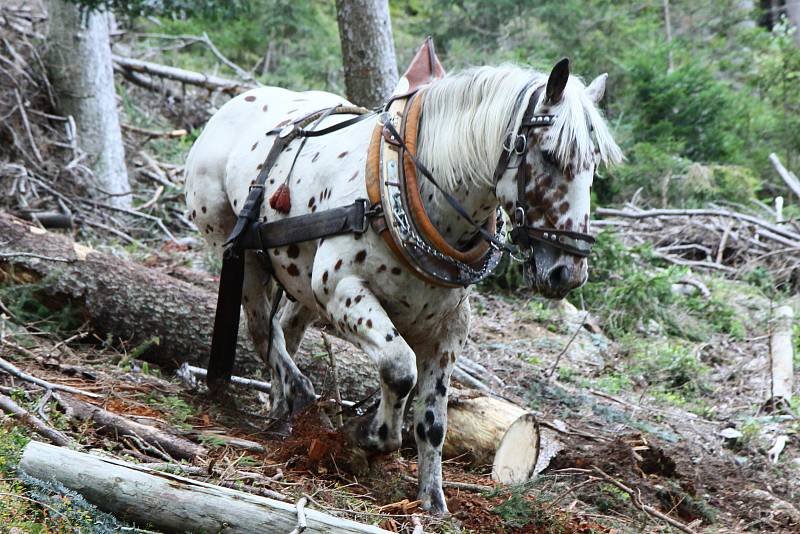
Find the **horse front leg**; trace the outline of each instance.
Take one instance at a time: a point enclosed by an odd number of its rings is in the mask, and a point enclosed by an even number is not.
[[[375,363],[379,373],[381,394],[377,410],[359,418],[351,419],[344,430],[351,442],[364,449],[379,452],[388,452],[400,449],[402,424],[405,403],[416,382],[417,374],[415,354],[399,333],[378,300],[358,276],[346,276],[336,281],[334,286],[326,273],[314,285],[314,291],[330,323],[336,330],[338,335],[365,351]]]
[[[461,352],[468,333],[470,308],[466,300],[451,314],[443,320],[439,331],[417,348],[419,374],[417,384],[417,394],[414,406],[414,431],[418,452],[418,497],[424,509],[436,514],[448,513],[442,486],[442,448],[447,430],[447,405],[450,380],[457,356]]]

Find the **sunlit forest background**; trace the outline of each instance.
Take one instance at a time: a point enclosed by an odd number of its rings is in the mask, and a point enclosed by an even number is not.
[[[733,0],[705,1],[670,1],[671,38],[668,42],[662,1],[561,0],[532,2],[505,0],[491,1],[391,1],[391,13],[399,67],[406,65],[424,36],[432,35],[446,70],[511,62],[548,70],[557,58],[569,56],[574,70],[588,80],[605,71],[610,75],[603,108],[627,157],[627,164],[602,177],[594,188],[600,203],[627,201],[640,188],[643,200],[654,205],[694,206],[717,197],[734,202],[748,202],[753,198],[771,198],[781,186],[766,156],[775,151],[790,169],[798,162],[800,143],[800,49],[788,20],[744,9],[753,3]],[[293,2],[257,0],[249,3],[246,16],[210,20],[201,14],[176,20],[159,19],[158,26],[139,22],[155,31],[177,35],[207,32],[214,43],[239,65],[260,65],[260,81],[299,90],[318,88],[344,94],[344,86],[334,4],[330,2]],[[200,47],[164,54],[195,70],[213,69],[217,62],[210,52]]]

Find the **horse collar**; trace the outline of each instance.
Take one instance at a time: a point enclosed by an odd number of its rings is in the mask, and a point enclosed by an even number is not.
[[[448,243],[431,222],[420,195],[416,162],[417,139],[422,108],[422,95],[417,93],[391,101],[374,128],[367,159],[366,184],[371,204],[383,206],[383,217],[373,218],[373,226],[401,262],[420,278],[431,284],[443,287],[455,287],[471,285],[480,281],[490,274],[499,262],[502,251],[483,240],[467,250],[459,250]],[[490,219],[484,226],[484,230],[499,237],[503,222],[499,217]]]

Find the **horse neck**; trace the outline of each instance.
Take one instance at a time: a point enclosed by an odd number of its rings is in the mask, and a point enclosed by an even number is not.
[[[471,224],[456,213],[441,193],[426,179],[420,173],[419,178],[421,182],[420,189],[422,200],[432,224],[449,243],[457,248],[464,247],[472,242],[476,232]],[[482,224],[490,217],[494,217],[495,212],[498,202],[492,187],[469,180],[462,180],[453,187],[443,182],[438,182],[442,189],[454,197],[475,222]]]

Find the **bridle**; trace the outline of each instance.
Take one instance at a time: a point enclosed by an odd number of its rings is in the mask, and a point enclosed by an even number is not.
[[[526,197],[526,186],[530,181],[530,166],[525,164],[526,158],[531,146],[531,136],[535,129],[554,125],[555,116],[546,114],[539,115],[535,114],[535,107],[547,84],[542,84],[534,90],[522,118],[519,128],[509,133],[503,145],[504,150],[494,173],[493,180],[495,188],[502,177],[510,167],[512,157],[516,156],[518,161],[515,179],[517,186],[517,197],[512,218],[512,229],[510,233],[510,241],[519,248],[517,258],[526,261],[530,259],[536,242],[545,243],[550,246],[575,256],[586,257],[590,255],[595,238],[586,233],[526,224],[526,217],[529,207]],[[518,95],[518,102],[514,109],[519,109],[521,102],[536,80],[530,80]]]

